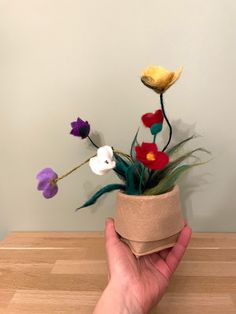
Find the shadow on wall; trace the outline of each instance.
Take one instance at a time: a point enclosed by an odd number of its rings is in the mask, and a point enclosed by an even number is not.
[[[202,174],[197,175],[195,171],[193,176],[190,169],[189,173],[184,174],[180,179],[178,183],[181,188],[181,194],[182,206],[183,214],[186,219],[190,221],[194,219],[194,215],[192,203],[191,199],[193,194],[197,191],[204,190],[209,183],[208,177],[212,175],[208,173]],[[188,124],[179,119],[172,122],[173,134],[172,140],[170,145],[173,146],[181,141],[190,137],[195,134],[197,137],[201,137],[195,130],[195,124]],[[203,146],[197,142],[193,139],[187,143],[183,148],[183,152],[187,152],[193,149],[198,148]],[[199,153],[200,162],[207,161],[209,158],[209,156],[203,153]],[[165,130],[164,137],[168,136],[168,130]]]
[[[212,199],[214,206],[212,215],[198,215],[196,211],[193,210],[191,199],[191,194],[196,192],[196,190],[200,192],[202,199],[206,195],[208,199],[210,195],[205,192],[206,185],[208,185],[208,181],[205,179],[206,175],[197,177],[194,176],[194,182],[187,179],[181,186],[183,187],[181,192],[183,208],[183,213],[187,220],[193,223],[193,225],[198,226],[196,231],[201,232],[236,232],[236,222],[234,218],[236,209],[236,199],[235,188],[236,180],[232,181],[231,189],[224,189],[222,192],[222,202],[214,203],[215,196],[213,191],[209,189],[212,194]],[[229,216],[233,218],[229,221]],[[204,205],[204,198],[202,202]]]

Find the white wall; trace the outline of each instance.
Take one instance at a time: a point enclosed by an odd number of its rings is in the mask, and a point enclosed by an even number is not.
[[[71,121],[80,116],[89,120],[96,134],[100,133],[103,142],[127,151],[138,125],[140,116],[147,111],[154,111],[159,103],[157,96],[140,83],[139,76],[142,69],[151,64],[162,65],[172,70],[183,64],[184,70],[181,80],[166,93],[165,99],[168,115],[174,124],[177,137],[186,136],[194,132],[203,135],[191,145],[205,146],[213,152],[214,160],[204,167],[195,170],[181,181],[184,210],[190,224],[195,231],[236,231],[235,154],[236,126],[235,122],[236,106],[235,96],[236,48],[235,36],[236,18],[236,2],[232,0],[185,0],[171,1],[149,0],[92,1],[84,0],[0,0],[0,106],[1,122],[0,143],[1,147],[0,164],[1,173],[0,188],[0,237],[13,230],[103,230],[105,217],[114,214],[115,194],[106,196],[95,206],[75,213],[74,209],[99,187],[106,183],[119,181],[111,174],[105,177],[95,177],[86,166],[60,183],[60,193],[53,199],[46,201],[36,189],[35,174],[44,166],[52,166],[60,175],[95,152],[87,143],[69,135]]]

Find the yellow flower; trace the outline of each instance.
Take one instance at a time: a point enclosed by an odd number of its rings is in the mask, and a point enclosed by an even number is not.
[[[150,66],[144,70],[140,80],[144,83],[143,84],[152,89],[159,94],[163,93],[172,85],[177,81],[181,74],[183,68],[181,67],[177,70],[174,72],[169,71],[166,69],[160,66]]]

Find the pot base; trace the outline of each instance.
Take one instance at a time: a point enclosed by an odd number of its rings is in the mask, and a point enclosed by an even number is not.
[[[136,241],[129,240],[122,237],[121,238],[122,241],[127,244],[132,252],[136,257],[140,257],[145,255],[150,254],[155,252],[156,253],[162,250],[173,247],[176,243],[180,233],[179,231],[178,233],[167,238],[155,241],[144,242]]]
[[[180,232],[184,226],[184,221],[181,212],[181,206],[178,186],[175,186],[172,190],[160,195],[129,195],[120,192],[117,196],[117,203],[115,217],[115,230],[129,247],[135,256],[141,256],[160,251],[167,248],[174,246],[178,238]]]

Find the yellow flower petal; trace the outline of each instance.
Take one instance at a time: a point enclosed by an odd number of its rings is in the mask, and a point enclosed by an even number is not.
[[[175,83],[179,78],[183,70],[183,66],[182,65],[179,69],[174,72],[174,75],[171,82],[170,82],[168,86],[165,90]]]
[[[141,78],[142,82],[148,87],[154,90],[155,92],[160,93],[164,93],[169,87],[175,83],[175,82],[180,76],[182,72],[182,67],[177,70],[174,72],[168,70],[160,66],[150,66],[144,70],[142,75]]]

